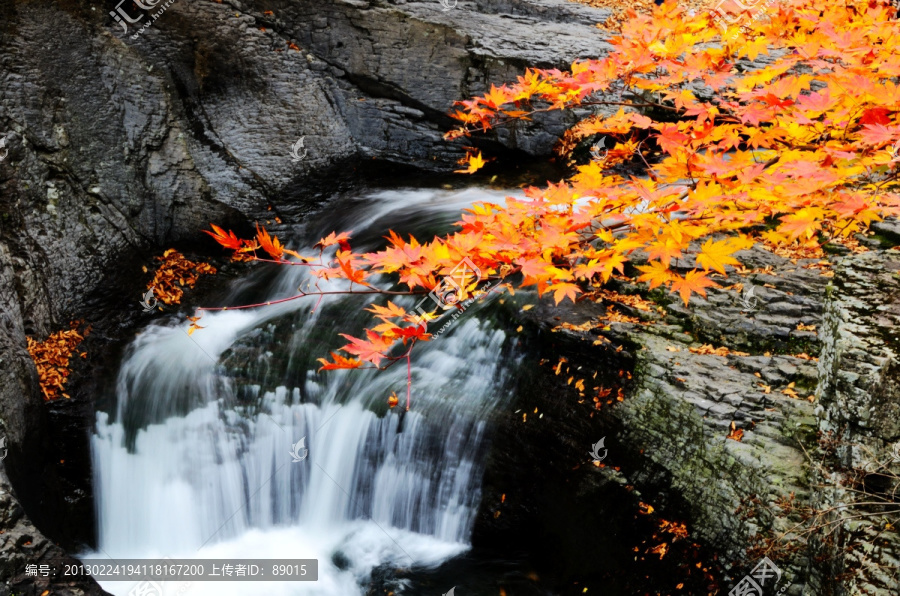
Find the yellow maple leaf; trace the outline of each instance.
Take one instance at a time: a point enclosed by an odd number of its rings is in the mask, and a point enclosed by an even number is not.
[[[725,275],[725,265],[738,265],[739,261],[730,255],[738,250],[731,241],[727,240],[715,241],[708,239],[701,248],[701,252],[697,257],[697,263],[707,270],[712,269]]]
[[[574,303],[578,294],[581,293],[581,289],[576,285],[571,283],[563,282],[550,285],[550,289],[554,291],[554,300],[557,305],[566,297],[570,298]]]
[[[669,283],[674,276],[668,267],[659,261],[654,261],[645,266],[639,266],[636,268],[645,273],[638,278],[638,281],[648,281],[651,290],[661,285]]]
[[[455,170],[456,173],[465,173],[470,174],[476,172],[484,166],[486,162],[483,158],[480,150],[477,155],[470,154],[460,163],[467,163],[468,167],[463,170]]]

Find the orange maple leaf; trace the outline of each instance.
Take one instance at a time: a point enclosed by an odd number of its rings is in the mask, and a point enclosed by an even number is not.
[[[787,232],[792,240],[801,236],[805,235],[807,239],[811,238],[820,227],[824,213],[822,209],[818,207],[805,207],[795,212],[785,215],[780,218],[783,223],[778,228],[778,232]]]
[[[402,308],[398,306],[392,301],[388,301],[387,307],[373,304],[367,310],[374,313],[384,320],[392,318],[398,318],[406,315],[406,311]]]
[[[363,360],[371,362],[377,366],[386,356],[385,353],[391,346],[392,342],[386,339],[381,335],[370,330],[367,330],[367,339],[356,338],[347,334],[340,335],[351,342],[341,348],[346,352],[358,356]]]
[[[674,273],[671,283],[672,291],[677,291],[682,298],[686,306],[689,302],[691,293],[697,293],[705,297],[706,295],[705,287],[720,287],[707,277],[705,272],[695,270],[691,270],[682,278]]]
[[[360,359],[346,358],[335,352],[331,352],[331,355],[334,361],[330,362],[323,357],[316,360],[324,365],[318,369],[319,371],[326,370],[347,369],[360,368],[362,364]]]
[[[285,248],[281,244],[278,238],[274,236],[270,236],[265,228],[260,229],[259,225],[257,223],[257,240],[262,249],[266,251],[274,260],[281,260]]]
[[[554,300],[557,305],[565,298],[569,298],[575,303],[578,294],[583,291],[576,284],[565,282],[560,283],[555,283],[550,286],[550,289],[554,291]]]
[[[322,249],[335,244],[341,244],[343,249],[342,243],[345,243],[351,236],[352,232],[348,231],[338,234],[332,232],[313,246],[316,248]]]
[[[206,230],[202,230],[203,232],[208,234],[214,238],[219,244],[226,248],[234,250],[239,250],[242,245],[242,241],[230,230],[226,232],[225,230],[214,224],[210,223],[210,225],[213,231]]]
[[[347,279],[354,283],[361,284],[363,283],[367,274],[364,270],[354,268],[349,254],[339,250],[338,255],[338,261],[341,269]]]

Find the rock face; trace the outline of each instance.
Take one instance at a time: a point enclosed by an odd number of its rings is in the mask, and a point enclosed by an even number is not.
[[[834,512],[821,520],[838,528],[832,540],[818,544],[824,557],[821,573],[844,573],[847,594],[895,594],[900,588],[900,535],[891,527],[897,523],[897,495],[900,490],[900,329],[900,251],[887,251],[883,253],[868,253],[846,261],[839,267],[829,292],[822,326],[824,339],[819,365],[818,407],[819,425],[833,446],[824,465],[817,468],[815,478],[825,488],[815,494],[815,505],[820,509]],[[864,502],[895,503],[887,509],[864,506]],[[893,222],[879,225],[879,231],[898,226]]]
[[[34,367],[25,349],[25,335],[42,338],[80,317],[98,326],[85,368],[96,366],[117,330],[129,328],[141,287],[136,271],[163,247],[196,243],[199,230],[212,221],[237,227],[278,215],[297,218],[309,204],[375,164],[448,172],[464,154],[462,144],[443,141],[453,103],[520,75],[526,66],[563,67],[578,57],[600,55],[607,46],[595,25],[609,14],[562,0],[496,0],[428,2],[341,0],[272,0],[259,7],[243,2],[176,1],[164,9],[159,1],[150,12],[122,3],[118,21],[91,2],[39,3],[14,0],[0,5],[0,130],[10,150],[0,162],[0,275],[0,430],[10,454],[2,464],[37,526],[54,527],[91,509],[86,493],[76,507],[61,496],[88,492],[89,486],[66,491],[52,463],[60,459],[52,430],[56,419],[82,412],[82,428],[90,424],[91,394],[83,394],[48,411],[40,399]],[[570,117],[554,114],[483,139],[494,151],[536,156],[546,154]],[[86,461],[87,439],[80,435],[64,446],[71,459]],[[7,492],[1,515],[22,520],[18,502]],[[17,561],[22,545],[0,539],[4,556]],[[12,569],[2,566],[0,580],[9,580]]]
[[[605,426],[619,429],[608,440],[611,465],[620,464],[622,480],[640,492],[654,494],[657,509],[678,498],[687,508],[692,536],[713,547],[726,574],[727,587],[735,586],[764,555],[775,562],[782,574],[778,589],[787,594],[895,594],[900,587],[896,573],[900,539],[895,529],[897,505],[886,509],[892,516],[856,503],[875,500],[895,503],[900,480],[900,372],[897,355],[900,314],[900,252],[876,251],[841,258],[833,273],[815,268],[817,260],[790,260],[756,248],[739,256],[753,270],[741,291],[712,289],[706,299],[693,296],[689,304],[669,303],[662,310],[663,316],[643,314],[655,324],[614,323],[603,333],[621,348],[618,368],[633,366],[633,381],[622,402],[599,409]],[[546,306],[533,317],[549,326],[559,325],[555,317],[577,326],[586,319],[577,312],[560,313]],[[726,355],[703,354],[702,343],[731,349]],[[559,331],[595,343],[596,334]],[[842,521],[831,510],[844,504]],[[858,519],[860,514],[873,511],[871,518]],[[741,281],[733,276],[723,286]]]

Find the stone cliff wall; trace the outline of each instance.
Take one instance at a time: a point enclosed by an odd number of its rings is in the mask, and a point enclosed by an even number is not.
[[[846,594],[896,594],[900,588],[900,536],[896,528],[900,506],[900,335],[900,251],[863,254],[840,264],[828,293],[823,321],[823,346],[818,367],[819,381],[817,392],[819,425],[833,446],[828,458],[815,470],[815,479],[823,489],[816,492],[814,502],[817,508],[831,513],[823,517],[822,523],[830,524],[832,541],[818,544],[823,559],[820,574],[843,574]],[[867,506],[861,503],[894,503],[884,508]]]
[[[783,571],[781,585],[789,596],[864,595],[888,596],[900,589],[897,573],[898,535],[885,515],[863,520],[854,517],[867,510],[851,503],[872,498],[845,490],[849,478],[857,478],[853,488],[860,489],[858,469],[869,469],[868,490],[896,504],[900,458],[891,464],[891,450],[897,444],[900,372],[897,362],[900,252],[880,250],[841,258],[833,273],[809,267],[817,260],[790,260],[756,248],[738,255],[754,271],[746,280],[732,275],[722,286],[744,281],[744,291],[710,289],[708,297],[692,296],[688,306],[664,299],[661,313],[635,313],[655,324],[613,323],[603,334],[613,341],[609,351],[622,346],[622,365],[633,362],[633,383],[624,401],[599,410],[609,426],[621,429],[606,442],[616,447],[622,481],[658,496],[656,508],[678,498],[686,507],[693,536],[714,547],[727,574],[729,589],[766,555]],[[691,352],[706,343],[732,350],[725,356]],[[595,334],[560,331],[589,341],[584,350],[594,350]],[[553,327],[559,314],[550,308],[537,315]],[[830,508],[846,505],[844,523],[836,522]],[[587,320],[576,312],[562,316],[563,322],[579,324]],[[834,539],[823,543],[824,530],[836,530]],[[736,440],[730,438],[732,425],[743,434]],[[747,300],[749,286],[756,296]]]

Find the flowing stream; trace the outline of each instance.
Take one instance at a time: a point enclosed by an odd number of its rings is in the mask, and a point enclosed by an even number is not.
[[[336,596],[364,594],[372,572],[379,567],[431,568],[466,550],[479,504],[483,464],[490,440],[490,413],[510,400],[519,360],[508,334],[490,321],[490,305],[479,304],[465,312],[446,333],[414,351],[412,409],[405,415],[406,363],[384,371],[369,370],[317,372],[317,359],[341,344],[340,332],[359,335],[371,316],[361,309],[383,297],[326,295],[317,308],[313,297],[259,309],[206,313],[199,323],[205,327],[188,337],[183,317],[167,317],[143,329],[126,351],[117,377],[115,411],[99,413],[92,447],[99,550],[84,557],[141,558],[318,558],[318,582],[168,582],[165,594],[294,594]],[[503,193],[471,189],[460,191],[426,190],[383,191],[336,204],[297,232],[287,245],[309,255],[316,240],[330,230],[352,230],[355,251],[377,249],[390,228],[423,237],[448,229],[463,208],[477,200],[502,201]],[[307,279],[306,268],[261,265],[251,275],[230,283],[223,304],[290,297]],[[117,595],[130,593],[135,583],[103,582],[103,588]],[[290,449],[303,437],[308,454],[295,462]],[[401,405],[390,411],[385,402],[393,391],[401,397]],[[430,332],[444,325],[441,321],[430,323]],[[399,300],[409,309],[413,300]]]

